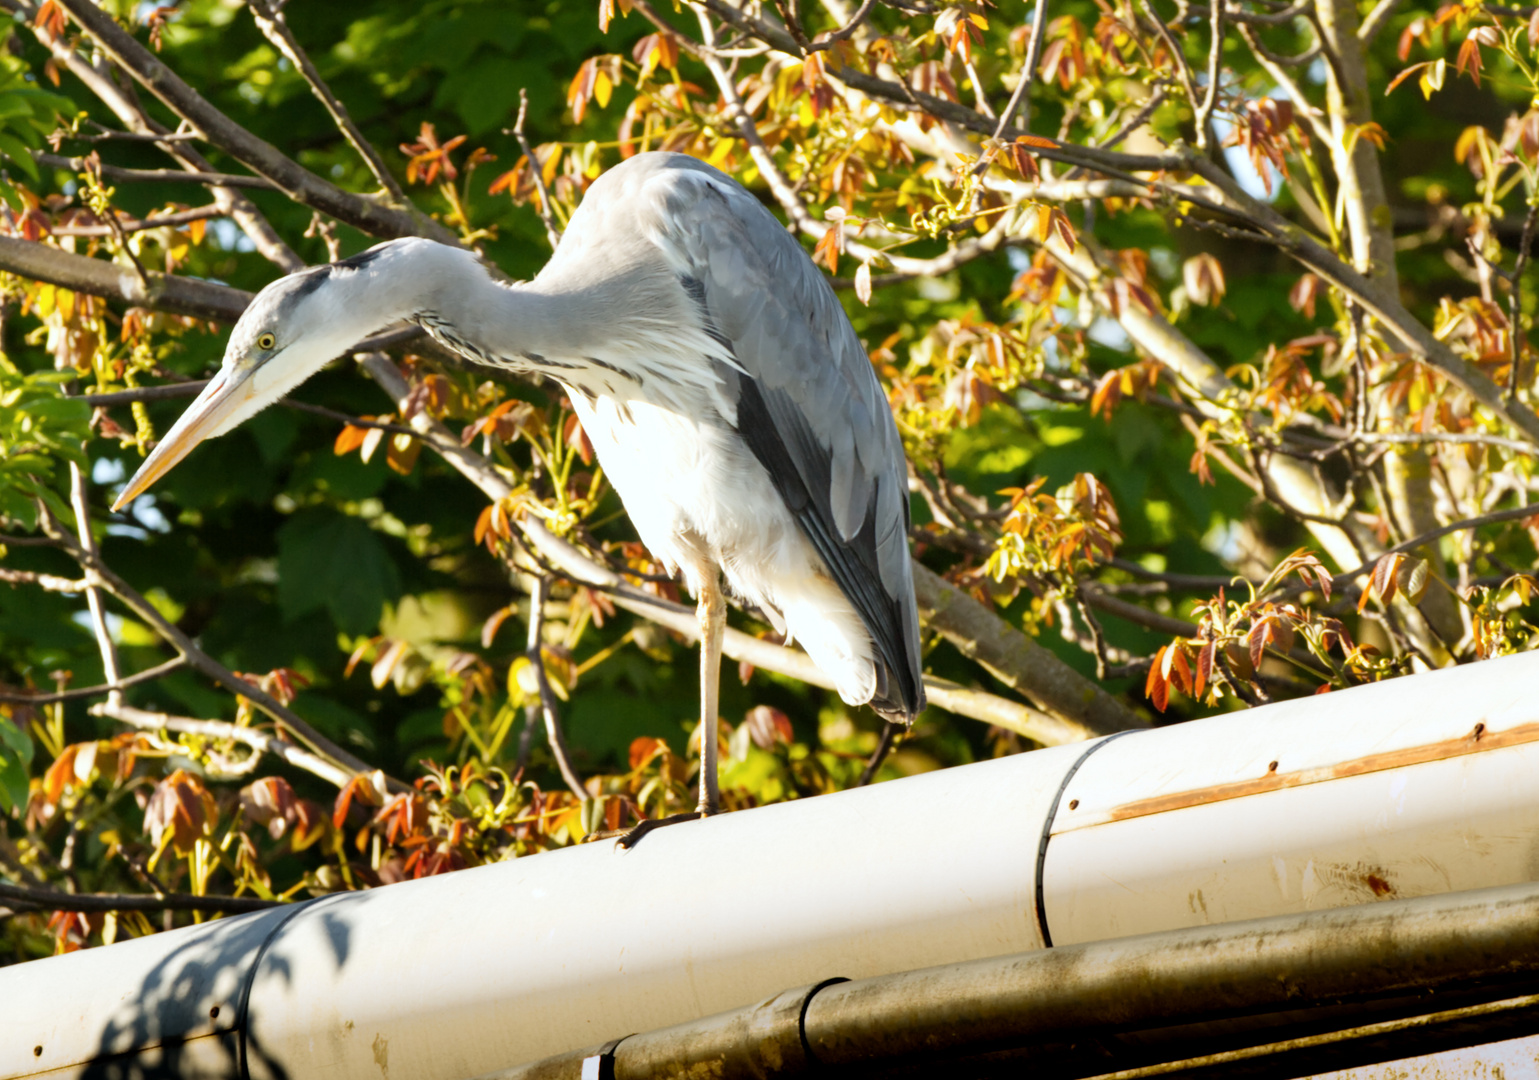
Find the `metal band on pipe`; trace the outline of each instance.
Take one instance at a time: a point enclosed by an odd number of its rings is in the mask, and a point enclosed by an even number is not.
[[[291,911],[275,924],[259,946],[243,981],[234,1027],[238,1049],[238,1063],[240,1080],[249,1080],[247,1044],[249,1027],[249,1008],[253,985],[262,962],[271,944],[286,925],[300,914],[318,907],[339,894],[294,904]]]
[[[1053,799],[1048,813],[1045,818],[1038,846],[1035,875],[1035,912],[1039,931],[1044,947],[1051,948],[1053,943],[1046,916],[1044,884],[1045,861],[1059,805],[1067,786],[1082,766],[1094,753],[1125,735],[1134,734],[1137,729],[1130,729],[1113,734],[1090,744],[1063,777]]]

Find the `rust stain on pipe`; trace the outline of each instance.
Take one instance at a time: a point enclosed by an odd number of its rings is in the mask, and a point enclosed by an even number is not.
[[[1321,767],[1290,772],[1270,771],[1254,779],[1226,783],[1133,801],[1113,808],[1106,819],[1115,822],[1279,790],[1401,768],[1413,765],[1539,742],[1539,723],[1522,724],[1500,732],[1489,732],[1484,723],[1477,723],[1469,734],[1453,739],[1366,756]]]

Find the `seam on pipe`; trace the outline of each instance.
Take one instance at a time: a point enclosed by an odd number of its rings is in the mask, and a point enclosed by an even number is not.
[[[250,1080],[247,1050],[249,1022],[249,1008],[251,995],[257,973],[271,943],[284,926],[301,913],[322,904],[331,897],[327,896],[294,905],[293,909],[271,929],[257,950],[246,975],[240,996],[234,1031],[238,1041],[238,1067],[241,1080]]]
[[[814,985],[803,998],[798,1016],[798,1034],[808,1066],[816,1066],[821,1064],[807,1039],[806,1020],[811,1003],[818,993],[830,986],[852,981],[845,977],[832,977]]]
[[[1054,796],[1040,835],[1036,863],[1034,886],[1036,919],[1044,949],[1053,947],[1045,907],[1044,873],[1046,856],[1060,802],[1068,785],[1084,763],[1097,751],[1126,735],[1133,734],[1138,730],[1156,730],[1152,729],[1131,729],[1112,734],[1088,746],[1064,776]]]

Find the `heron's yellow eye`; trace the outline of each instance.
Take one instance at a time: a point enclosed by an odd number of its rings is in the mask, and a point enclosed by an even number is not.
[[[273,349],[276,344],[276,338],[272,333],[267,332],[260,335],[257,339],[256,343],[259,348],[265,351]]]

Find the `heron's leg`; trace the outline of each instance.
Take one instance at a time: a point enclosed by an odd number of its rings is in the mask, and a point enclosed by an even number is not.
[[[719,676],[726,619],[726,605],[715,566],[704,576],[697,602],[697,613],[701,634],[701,714],[699,730],[701,749],[698,813],[708,815],[720,812],[718,773]]]
[[[718,756],[719,671],[726,620],[725,599],[720,587],[717,568],[711,566],[699,576],[702,583],[697,600],[697,612],[701,633],[701,717],[698,732],[701,744],[699,800],[696,810],[641,822],[618,839],[617,844],[626,850],[634,847],[642,837],[658,828],[719,813]]]

